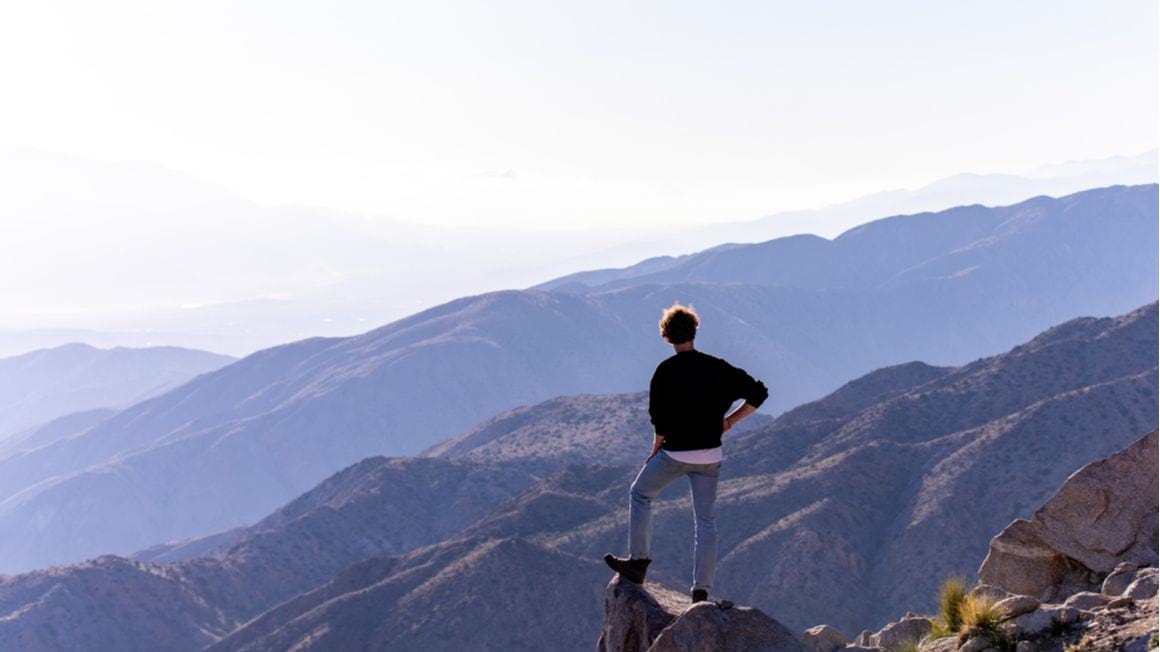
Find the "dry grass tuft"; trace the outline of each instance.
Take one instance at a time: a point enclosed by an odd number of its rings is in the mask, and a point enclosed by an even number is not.
[[[960,638],[966,640],[979,636],[983,636],[996,643],[1003,640],[1005,634],[1000,625],[1004,617],[1004,613],[996,607],[997,601],[992,596],[978,595],[970,595],[963,598],[959,610],[961,625],[959,630]]]
[[[935,633],[945,636],[961,631],[962,625],[961,609],[966,597],[966,582],[961,576],[946,578],[942,583],[939,590],[939,606],[940,612],[935,624]]]

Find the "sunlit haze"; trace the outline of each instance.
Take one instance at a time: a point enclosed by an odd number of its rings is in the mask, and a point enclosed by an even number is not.
[[[1057,196],[1098,186],[1155,182],[1158,133],[1157,6],[1154,2],[1049,2],[512,3],[50,2],[7,3],[0,12],[0,192],[0,275],[9,280],[1,292],[0,355],[75,339],[96,343],[183,344],[236,354],[312,335],[353,334],[466,294],[536,285],[562,274],[800,233],[831,237],[873,218],[972,203],[1006,205],[1040,193]]]
[[[1157,142],[1157,4],[1149,1],[1102,3],[1043,2],[619,3],[138,2],[8,3],[0,16],[0,70],[7,100],[0,106],[0,142],[109,160],[145,159],[222,184],[266,204],[305,203],[432,224],[508,226],[656,225],[750,219],[784,209],[815,207],[883,189],[915,186],[958,172],[1022,172],[1041,164],[1146,151]]]

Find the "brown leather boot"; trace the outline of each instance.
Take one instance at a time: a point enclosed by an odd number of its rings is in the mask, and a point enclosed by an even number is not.
[[[619,574],[630,581],[638,584],[642,584],[645,578],[648,566],[652,559],[642,559],[620,558],[608,553],[603,558],[607,565]]]
[[[703,601],[707,601],[707,591],[698,589],[692,591],[692,602],[695,603]]]

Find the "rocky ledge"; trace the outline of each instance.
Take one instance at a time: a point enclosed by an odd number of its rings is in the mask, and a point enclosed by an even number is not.
[[[598,652],[691,652],[696,651],[735,652],[805,652],[805,648],[789,629],[758,609],[734,605],[726,601],[709,601],[692,604],[687,596],[653,582],[638,585],[617,576],[606,587],[603,629],[597,645]]]
[[[1018,519],[991,540],[989,553],[979,571],[979,582],[966,595],[989,612],[989,627],[951,631],[940,619],[911,614],[875,632],[865,631],[853,640],[827,624],[809,628],[802,637],[812,652],[833,652],[837,650],[947,652],[1013,651],[1018,652],[1079,652],[1113,650],[1147,652],[1157,646],[1158,468],[1157,431],[1153,431],[1127,448],[1075,472],[1029,520]]]

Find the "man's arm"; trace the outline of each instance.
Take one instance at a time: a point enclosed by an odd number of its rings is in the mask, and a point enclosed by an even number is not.
[[[654,433],[654,439],[651,453],[648,456],[645,461],[646,464],[658,453],[661,447],[664,440],[664,437],[658,433]]]
[[[728,371],[731,383],[733,397],[742,398],[746,401],[727,415],[724,420],[723,431],[728,430],[757,410],[768,397],[768,390],[762,382],[755,379],[745,371],[739,368],[728,365]]]
[[[723,431],[727,431],[732,427],[736,425],[758,409],[747,401],[740,405],[726,416],[724,420],[724,426]]]

